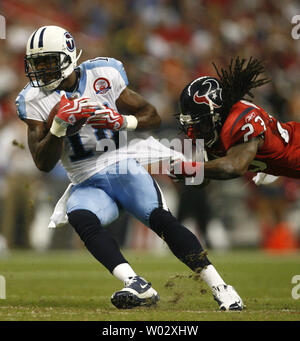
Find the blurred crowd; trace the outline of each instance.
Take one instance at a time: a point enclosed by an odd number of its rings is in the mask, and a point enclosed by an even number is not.
[[[272,115],[283,121],[300,121],[300,41],[292,38],[292,17],[300,13],[300,3],[295,0],[121,0],[106,1],[102,0],[50,0],[42,2],[38,0],[1,0],[0,13],[6,19],[6,39],[0,41],[0,144],[2,151],[0,155],[0,235],[0,247],[6,243],[8,247],[33,247],[38,248],[61,247],[73,247],[77,242],[71,228],[55,232],[46,230],[52,209],[68,183],[66,175],[59,165],[50,174],[44,174],[36,169],[31,158],[26,141],[26,126],[16,116],[15,99],[27,82],[24,72],[24,56],[27,39],[36,28],[45,25],[57,25],[66,28],[74,36],[78,49],[84,50],[79,62],[99,56],[110,56],[122,61],[127,72],[130,87],[140,93],[157,108],[162,120],[161,130],[149,133],[159,138],[178,136],[178,124],[174,116],[178,111],[178,98],[183,87],[193,79],[206,74],[216,75],[212,62],[222,67],[227,66],[232,57],[239,56],[246,58],[253,56],[265,62],[267,75],[273,81],[255,92],[255,102]],[[226,182],[213,182],[205,189],[199,191],[174,185],[165,175],[159,179],[172,211],[202,238],[207,247],[220,248],[239,246],[265,246],[282,242],[283,248],[293,236],[300,238],[300,207],[299,184],[296,180],[282,179],[270,187],[256,187],[249,177]],[[124,216],[110,228],[124,247],[154,247],[157,243],[146,230],[130,217]],[[280,237],[276,239],[275,230]]]

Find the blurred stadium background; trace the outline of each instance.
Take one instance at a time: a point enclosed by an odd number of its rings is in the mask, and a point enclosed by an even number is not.
[[[24,56],[27,39],[37,27],[53,24],[67,28],[74,37],[78,48],[84,50],[80,61],[99,56],[111,56],[124,62],[131,88],[137,91],[156,106],[163,120],[160,130],[141,135],[172,138],[178,136],[178,127],[174,115],[178,110],[178,97],[183,87],[191,80],[205,74],[215,75],[212,62],[224,66],[236,55],[248,58],[253,56],[265,61],[267,74],[274,82],[257,90],[255,102],[283,121],[300,120],[300,41],[292,38],[292,17],[300,13],[299,1],[293,0],[279,1],[263,0],[116,0],[111,1],[95,0],[82,1],[62,0],[0,0],[0,13],[6,19],[6,39],[1,39],[0,68],[0,194],[0,253],[10,249],[34,249],[38,250],[82,248],[82,244],[69,225],[56,231],[47,229],[49,218],[56,202],[68,184],[68,180],[62,168],[58,166],[48,174],[42,173],[35,168],[27,147],[25,124],[18,119],[14,102],[17,95],[27,82],[24,73]],[[249,177],[226,182],[216,181],[200,191],[174,184],[165,175],[158,178],[172,212],[198,235],[207,248],[215,249],[250,248],[263,248],[277,250],[298,250],[300,238],[300,182],[283,178],[273,185],[256,187]],[[119,220],[109,227],[123,248],[133,249],[154,250],[165,252],[165,245],[137,221],[124,213]]]

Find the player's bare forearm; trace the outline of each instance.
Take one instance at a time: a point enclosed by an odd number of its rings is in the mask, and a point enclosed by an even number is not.
[[[233,179],[239,177],[243,175],[248,171],[248,167],[255,157],[257,153],[258,148],[263,141],[258,138],[249,142],[240,144],[232,147],[229,149],[226,156],[210,161],[204,163],[204,174],[205,178],[217,180],[224,180]]]
[[[142,130],[155,129],[159,127],[161,122],[161,120],[156,110],[152,105],[148,104],[147,104],[138,111],[135,115],[138,120],[137,130]]]
[[[47,131],[45,127],[43,122],[39,122],[30,120],[26,120],[28,127],[28,144],[34,161],[38,169],[42,171],[48,172],[52,170],[55,166],[60,158],[62,152],[63,146],[63,138],[59,138]]]
[[[204,165],[204,174],[205,178],[215,180],[224,180],[233,179],[241,176],[240,172],[229,162],[225,159],[227,158],[225,157],[211,161],[207,162]]]
[[[116,103],[118,109],[122,114],[129,115],[133,115],[138,119],[138,124],[136,130],[142,130],[155,129],[160,126],[161,120],[154,106],[147,102],[142,96],[135,92],[127,88],[121,93],[121,94]]]
[[[35,151],[35,162],[38,168],[42,171],[48,172],[52,170],[55,166],[59,160],[62,152],[63,144],[63,139],[55,136],[50,133],[48,133],[43,140],[39,142]]]

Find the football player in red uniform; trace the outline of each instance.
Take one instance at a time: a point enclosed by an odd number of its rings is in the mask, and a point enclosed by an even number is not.
[[[207,76],[194,80],[183,89],[180,99],[181,114],[179,115],[180,123],[188,137],[192,139],[203,139],[209,162],[203,163],[191,163],[196,171],[204,166],[204,179],[213,179],[224,180],[239,177],[249,171],[293,178],[300,178],[300,123],[294,122],[281,123],[259,106],[245,100],[246,95],[253,97],[251,90],[269,82],[267,78],[257,79],[265,69],[258,60],[251,58],[247,61],[238,57],[233,60],[227,69],[219,69],[214,65],[219,78]],[[185,163],[182,168],[183,174],[179,175],[174,174],[174,167],[170,170],[174,177],[193,176],[192,172],[184,172],[190,165]]]

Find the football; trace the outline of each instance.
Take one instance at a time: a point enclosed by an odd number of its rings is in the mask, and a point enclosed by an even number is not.
[[[74,125],[68,127],[67,130],[66,136],[70,136],[75,134],[78,133],[78,132],[86,122],[87,120],[87,118],[83,118],[74,123]],[[60,102],[58,102],[52,109],[50,112],[46,125],[48,131],[50,130],[53,120],[58,111]]]

